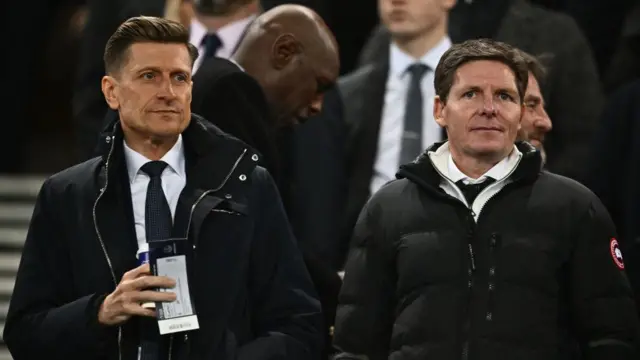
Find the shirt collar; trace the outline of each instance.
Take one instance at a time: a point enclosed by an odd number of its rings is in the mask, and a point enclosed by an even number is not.
[[[478,179],[473,179],[462,173],[456,165],[452,158],[449,146],[449,142],[445,142],[434,152],[432,151],[428,154],[434,166],[441,174],[450,180],[455,183],[461,180],[465,183],[478,183],[482,182],[488,177],[494,178],[497,182],[506,179],[513,171],[517,166],[522,156],[522,154],[515,145],[512,152],[489,170]]]
[[[160,160],[166,162],[171,170],[179,176],[184,178],[186,177],[185,164],[185,160],[183,150],[183,144],[182,135],[179,135],[178,139],[174,145]],[[129,179],[132,184],[139,172],[141,167],[151,160],[130,148],[126,143],[126,141],[123,141],[124,149],[124,153]]]
[[[228,24],[220,28],[215,33],[219,36],[223,48],[234,49],[241,38],[246,28],[256,17],[256,15],[252,15],[248,17]],[[190,43],[197,47],[200,47],[203,39],[208,34],[208,29],[199,21],[195,17],[191,20],[190,27]]]
[[[453,160],[453,159],[449,150],[447,163],[448,167],[449,178],[455,183],[461,180],[466,184],[472,184],[484,182],[489,177],[494,179],[498,182],[506,178],[517,165],[522,155],[515,145],[514,146],[510,154],[495,165],[484,174],[476,179],[470,178],[461,171],[459,169]]]
[[[438,63],[443,54],[451,47],[452,43],[448,36],[444,36],[442,40],[420,58],[416,59],[404,52],[393,42],[391,42],[390,49],[390,54],[389,75],[396,77],[401,78],[406,74],[406,70],[413,64],[417,63],[421,63],[429,67],[430,71],[435,71]]]

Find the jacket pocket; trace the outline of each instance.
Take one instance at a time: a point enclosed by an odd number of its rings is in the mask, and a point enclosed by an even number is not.
[[[239,203],[233,201],[226,200],[210,210],[214,213],[224,214],[238,216],[244,216],[248,215],[248,205]]]

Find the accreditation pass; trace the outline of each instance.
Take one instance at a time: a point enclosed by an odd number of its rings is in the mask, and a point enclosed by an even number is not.
[[[157,315],[160,335],[167,334],[198,329],[199,325],[197,316],[194,311],[191,300],[188,281],[185,254],[156,259],[156,271],[158,276],[165,276],[175,280],[176,286],[172,289],[163,289],[160,291],[175,292],[176,296],[176,300],[170,303],[165,302],[157,304]]]

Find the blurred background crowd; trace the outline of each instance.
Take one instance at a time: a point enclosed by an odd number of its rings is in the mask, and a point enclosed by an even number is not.
[[[107,108],[100,90],[100,79],[104,72],[102,58],[105,44],[118,25],[131,16],[146,15],[167,17],[182,22],[191,32],[192,43],[200,48],[201,56],[230,57],[250,21],[260,12],[284,3],[298,3],[317,10],[335,35],[340,49],[341,73],[337,88],[326,93],[324,111],[295,130],[308,146],[297,146],[293,162],[314,164],[296,167],[297,177],[290,182],[293,195],[282,194],[291,200],[292,227],[303,246],[311,249],[336,272],[341,270],[345,255],[344,243],[366,198],[395,173],[397,165],[384,160],[385,119],[394,116],[381,108],[394,101],[393,84],[388,75],[400,61],[392,45],[403,35],[388,26],[396,15],[392,13],[382,22],[377,2],[370,0],[242,0],[243,6],[228,14],[199,14],[199,0],[9,0],[0,5],[5,19],[5,83],[7,87],[3,127],[5,136],[0,145],[0,174],[12,176],[0,178],[0,197],[9,199],[0,208],[2,249],[7,256],[0,257],[5,303],[10,295],[12,271],[17,264],[23,225],[27,223],[30,210],[27,199],[38,190],[24,187],[35,176],[49,175],[92,156]],[[640,147],[635,141],[640,129],[640,0],[459,0],[443,11],[431,11],[447,1],[414,0],[411,27],[428,44],[415,51],[429,65],[434,50],[441,55],[450,44],[474,38],[491,38],[506,42],[538,57],[548,71],[539,85],[552,126],[540,130],[549,170],[579,180],[599,195],[612,215],[622,239],[629,271],[640,268],[640,226],[635,224],[640,212],[640,191],[635,183],[640,173]],[[440,28],[447,29],[444,38],[436,30]]]
[[[9,113],[5,115],[5,130],[10,134],[2,144],[0,173],[52,173],[85,158],[88,139],[77,138],[87,132],[82,116],[96,109],[86,109],[85,96],[97,96],[86,92],[91,88],[94,93],[99,90],[96,72],[100,68],[103,47],[108,37],[122,20],[134,14],[169,15],[189,25],[194,13],[191,1],[135,0],[35,0],[31,1],[8,1],[2,4],[8,43],[6,47],[8,94]],[[460,0],[449,14],[449,36],[454,42],[477,37],[492,37],[506,41],[536,55],[547,53],[555,56],[559,64],[553,69],[564,77],[553,81],[561,84],[550,86],[549,95],[554,98],[568,98],[565,103],[585,108],[582,113],[594,118],[599,116],[600,107],[589,98],[582,98],[575,94],[588,86],[599,103],[614,91],[639,76],[637,65],[640,34],[640,10],[635,0],[524,0]],[[384,55],[375,52],[373,42],[380,29],[376,2],[361,0],[295,0],[318,11],[336,35],[340,46],[341,72],[347,75],[365,61]],[[593,135],[578,128],[587,120],[575,118],[571,123],[580,136]],[[261,2],[263,10],[287,1],[265,0]],[[423,1],[427,7],[431,1]],[[556,108],[562,105],[550,103]]]

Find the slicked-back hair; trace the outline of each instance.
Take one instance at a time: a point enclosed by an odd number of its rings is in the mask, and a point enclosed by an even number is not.
[[[541,86],[544,81],[547,74],[547,69],[542,63],[541,59],[535,56],[524,51],[520,50],[521,55],[524,59],[527,66],[528,70],[533,76]]]
[[[505,43],[489,39],[477,39],[475,40],[468,40],[459,44],[455,44],[444,53],[439,62],[436,68],[435,73],[434,85],[436,93],[445,104],[446,102],[455,78],[456,71],[463,65],[472,61],[487,60],[499,61],[508,66],[513,72],[515,76],[516,87],[522,104],[528,81],[528,68],[526,62],[521,53],[521,51]]]
[[[109,39],[106,45],[103,58],[106,72],[110,74],[117,73],[125,65],[128,58],[130,47],[136,43],[150,43],[184,44],[189,51],[192,66],[198,56],[198,51],[196,47],[189,43],[189,32],[183,25],[178,22],[156,17],[141,16],[131,18],[122,23]]]

